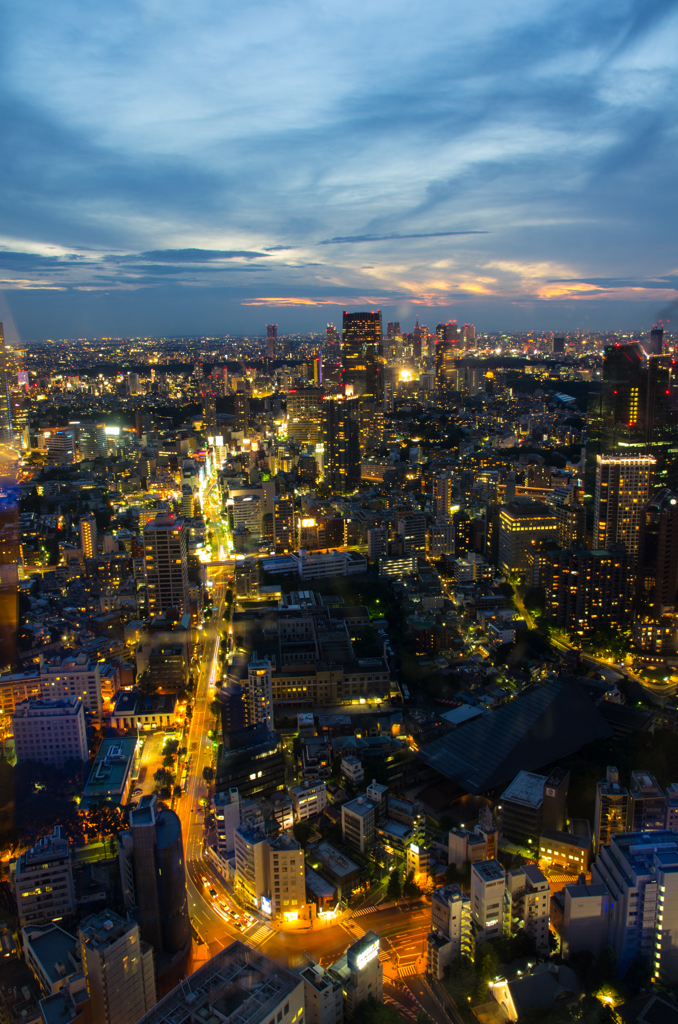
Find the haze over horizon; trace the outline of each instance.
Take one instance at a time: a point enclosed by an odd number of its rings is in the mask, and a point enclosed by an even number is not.
[[[434,324],[450,318],[476,323],[478,330],[645,330],[678,299],[675,219],[677,3],[673,0],[635,1],[594,9],[582,2],[418,4],[372,2],[335,5],[290,0],[229,10],[209,0],[185,6],[132,1],[104,10],[73,0],[54,6],[30,0],[6,11],[4,97],[5,186],[2,201],[0,314],[8,340],[110,335],[261,334],[266,321],[279,323],[280,334],[323,330],[328,321],[340,324],[341,309],[382,308],[383,319]]]

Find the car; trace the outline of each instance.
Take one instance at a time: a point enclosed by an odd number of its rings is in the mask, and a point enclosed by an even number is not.
[[[137,796],[141,794],[142,794],[143,790],[142,787],[138,787],[133,790],[133,796]]]
[[[217,897],[217,893],[215,889],[214,888],[210,888],[209,891],[209,893],[212,898],[216,898]]]

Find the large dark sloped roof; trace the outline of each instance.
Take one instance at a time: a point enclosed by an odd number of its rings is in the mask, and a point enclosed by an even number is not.
[[[555,680],[542,685],[535,685],[519,697],[420,749],[419,758],[472,794],[479,794],[511,780],[522,770],[532,771],[575,752],[593,740],[610,738],[612,730],[598,710],[576,682]]]

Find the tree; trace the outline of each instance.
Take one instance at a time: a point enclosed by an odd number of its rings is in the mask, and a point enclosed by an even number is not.
[[[220,718],[222,706],[221,702],[217,697],[210,702],[208,706],[210,712],[217,720]]]
[[[209,783],[213,782],[215,777],[215,770],[212,766],[206,765],[203,769],[202,775],[204,780]]]
[[[399,870],[395,867],[391,872],[387,888],[387,896],[391,899],[396,900],[400,898],[402,893],[401,878]]]
[[[425,1012],[419,1011],[416,1017],[416,1024],[432,1024],[431,1019]]]
[[[408,899],[413,899],[421,895],[421,891],[415,882],[414,877],[415,873],[412,869],[407,875],[402,887],[403,896]]]
[[[303,849],[307,847],[314,830],[312,825],[308,821],[300,820],[295,823],[292,830],[295,839],[299,842]]]

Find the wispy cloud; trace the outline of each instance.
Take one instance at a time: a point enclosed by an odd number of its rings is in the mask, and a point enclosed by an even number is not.
[[[5,10],[2,93],[4,162],[0,212],[7,249],[0,252],[0,270],[19,328],[26,337],[111,330],[131,317],[166,330],[165,316],[180,330],[237,332],[259,324],[259,305],[289,309],[288,327],[321,325],[331,309],[377,297],[386,309],[429,307],[492,328],[534,316],[573,326],[608,326],[612,317],[650,323],[676,289],[675,235],[678,195],[675,188],[678,3],[673,0],[630,0],[620,5],[489,0],[483,5],[425,0],[415,7],[402,0],[346,0],[341,9],[322,0],[258,0],[248,7],[194,0],[190,9],[153,0],[96,8],[82,0],[26,0]]]

